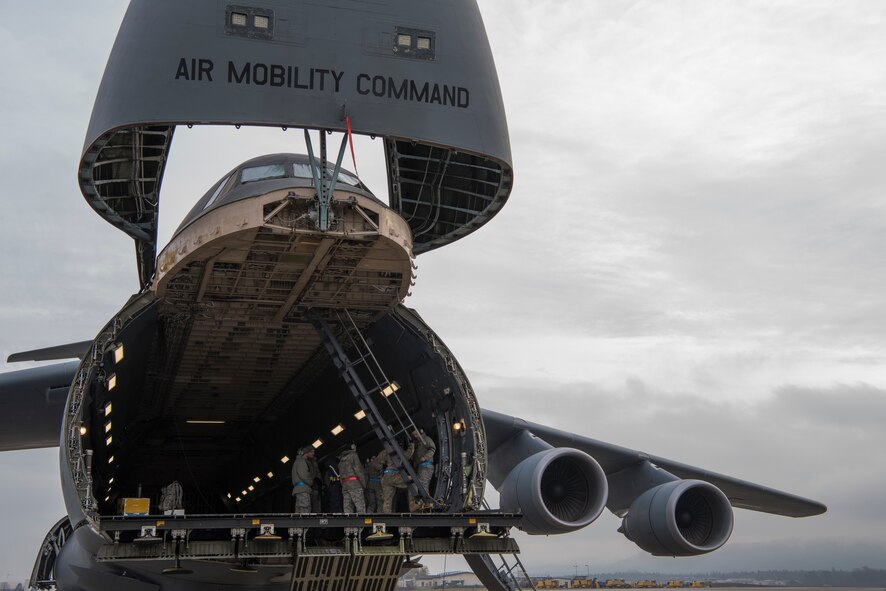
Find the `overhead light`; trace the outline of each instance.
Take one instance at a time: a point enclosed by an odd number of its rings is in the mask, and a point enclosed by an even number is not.
[[[107,390],[109,391],[113,390],[116,386],[117,381],[116,374],[112,374],[107,380]]]
[[[124,356],[124,347],[121,343],[114,351],[115,363],[119,363],[123,360]]]
[[[110,434],[106,439],[106,446],[110,446],[113,440],[112,436]]]
[[[236,503],[241,501],[241,496],[240,498],[239,496],[235,498]]]
[[[202,420],[188,419],[185,423],[192,424],[209,424],[213,425],[220,424],[225,424],[225,420]]]
[[[343,425],[339,424],[337,425],[331,429],[331,433],[335,436],[339,434],[344,431],[344,429]]]
[[[354,415],[357,420],[361,420],[366,417],[366,413],[362,409],[356,413]]]
[[[392,382],[382,390],[382,394],[387,397],[391,396],[395,392],[399,390],[399,386],[396,382]]]
[[[252,485],[250,485],[247,487],[249,491],[254,491],[254,486]]]
[[[115,457],[112,454],[108,459],[108,464],[110,464],[114,462]]]
[[[105,433],[107,433],[111,431],[112,427],[112,423],[113,422],[109,421],[104,425],[104,429]]]
[[[81,424],[79,428],[79,432],[81,436],[85,436],[87,434],[88,430],[87,426],[85,424]]]
[[[104,501],[107,502],[109,501],[110,497],[110,495],[109,495],[105,497]]]
[[[274,475],[273,472],[269,471],[267,474],[268,479],[269,478],[273,478]]]
[[[269,28],[269,18],[266,16],[255,15],[254,20],[254,26],[257,28],[265,29]]]
[[[316,449],[323,445],[323,441],[321,439],[317,439],[312,443],[312,447],[315,449]]]
[[[286,464],[290,459],[289,457],[284,455],[281,459],[281,463]]]
[[[114,477],[111,477],[108,482],[109,485],[113,484],[114,481]]]
[[[244,489],[244,490],[241,491],[241,493],[244,497],[245,496],[248,494],[248,491]]]
[[[253,479],[254,482],[256,483],[260,482],[261,478],[259,476],[255,476]]]
[[[246,26],[247,22],[247,15],[243,13],[231,12],[231,24],[235,26]]]
[[[112,410],[112,404],[113,403],[109,402],[105,405],[104,410],[104,414],[105,416],[109,416],[111,414]]]
[[[232,498],[232,494],[231,493],[227,493],[227,498],[230,499]]]
[[[453,425],[453,429],[456,431],[460,431],[462,426],[460,421],[456,421]]]

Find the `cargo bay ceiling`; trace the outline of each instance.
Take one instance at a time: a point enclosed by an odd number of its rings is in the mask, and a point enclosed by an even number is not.
[[[336,131],[375,136],[383,139],[391,205],[410,225],[415,255],[448,244],[479,228],[502,208],[510,193],[513,177],[507,125],[495,67],[476,0],[442,0],[429,4],[398,0],[366,3],[344,0],[319,5],[295,0],[246,4],[205,0],[183,3],[172,0],[132,0],[107,65],[92,113],[79,169],[79,185],[86,200],[102,217],[134,238],[141,287],[148,285],[155,272],[159,201],[164,171],[176,125],[249,125]]]

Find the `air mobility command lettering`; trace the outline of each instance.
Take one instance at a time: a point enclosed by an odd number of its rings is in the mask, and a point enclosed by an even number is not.
[[[340,93],[349,86],[360,95],[409,102],[419,102],[466,109],[470,104],[470,93],[468,89],[460,86],[418,81],[413,79],[361,73],[349,78],[345,72],[329,68],[308,67],[280,64],[269,64],[258,62],[236,62],[230,59],[218,72],[213,60],[202,58],[189,58],[181,57],[177,65],[174,76],[175,80],[272,87],[324,92]]]

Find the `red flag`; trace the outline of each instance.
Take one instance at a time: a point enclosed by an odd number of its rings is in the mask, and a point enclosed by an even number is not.
[[[352,132],[350,120],[349,115],[346,115],[346,121],[348,137],[348,141],[350,146],[352,156],[352,160],[354,165],[354,171],[359,179],[359,174],[357,168],[354,148],[352,136]]]

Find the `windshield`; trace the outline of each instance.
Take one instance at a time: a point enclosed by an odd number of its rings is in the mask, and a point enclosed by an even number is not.
[[[283,164],[275,164],[251,167],[242,169],[240,176],[240,183],[243,184],[263,180],[290,177],[308,179],[312,179],[312,173],[310,165],[306,163],[292,163],[291,165]],[[358,187],[360,183],[359,179],[352,175],[340,170],[336,182]],[[331,178],[333,171],[333,167],[327,167],[327,173]]]
[[[254,182],[254,181],[277,178],[281,178],[286,176],[286,169],[284,164],[273,164],[271,165],[259,166],[243,169],[241,173],[241,183]]]
[[[204,210],[210,207],[217,199],[227,184],[230,177],[231,176],[227,176],[221,181],[216,189],[213,193],[211,197],[203,208]]]
[[[312,179],[312,173],[310,165],[306,163],[293,163],[293,175],[298,178]],[[341,182],[353,186],[359,186],[360,184],[359,179],[347,173],[340,171],[336,182]],[[332,167],[327,167],[327,173],[331,178],[333,171]]]

